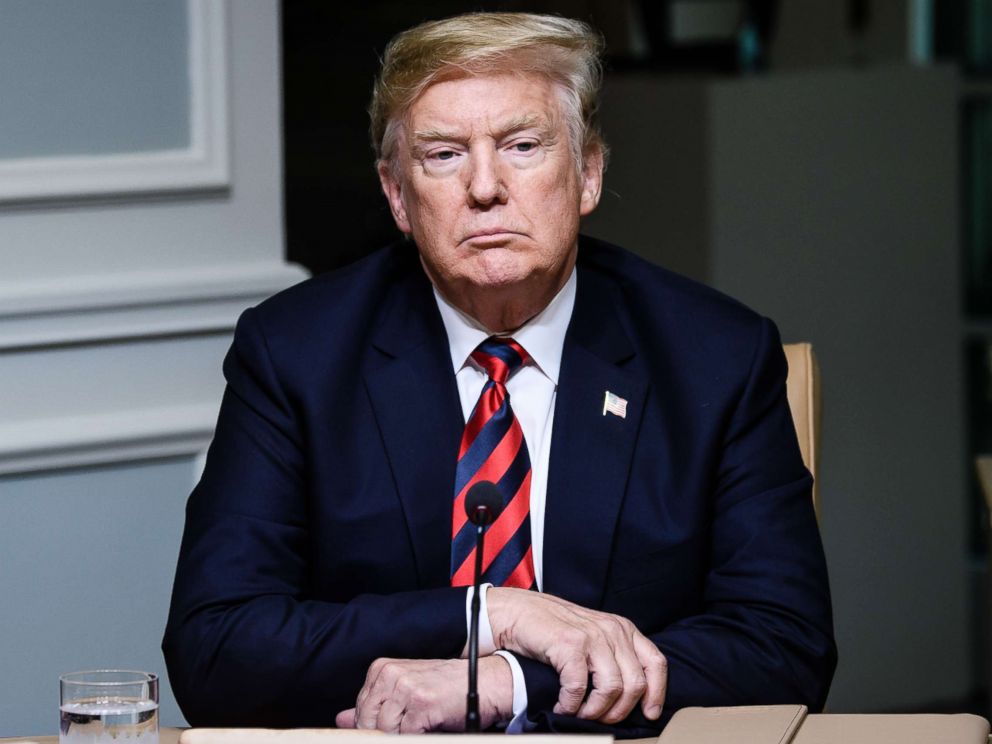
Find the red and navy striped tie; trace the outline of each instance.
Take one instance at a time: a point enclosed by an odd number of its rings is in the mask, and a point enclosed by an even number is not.
[[[521,427],[511,408],[506,382],[513,373],[530,359],[526,351],[512,339],[491,337],[479,345],[470,355],[490,376],[465,427],[457,463],[452,525],[451,586],[472,585],[475,560],[475,527],[467,519],[464,507],[465,494],[478,481],[489,481],[495,484],[503,498],[503,510],[487,531],[482,564],[483,570],[482,581],[498,586],[536,588],[531,543],[529,508],[531,468],[527,447]]]

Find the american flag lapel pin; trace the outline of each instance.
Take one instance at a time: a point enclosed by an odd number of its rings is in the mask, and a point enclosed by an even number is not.
[[[609,391],[605,391],[603,410],[602,415],[604,416],[609,413],[624,419],[626,416],[627,400]]]

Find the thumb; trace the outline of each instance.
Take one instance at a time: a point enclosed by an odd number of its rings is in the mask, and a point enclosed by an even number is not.
[[[340,712],[336,716],[335,723],[338,728],[354,729],[356,726],[356,711],[354,707]]]

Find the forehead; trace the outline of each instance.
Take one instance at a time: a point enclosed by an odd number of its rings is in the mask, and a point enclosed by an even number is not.
[[[544,76],[531,73],[492,73],[444,79],[429,85],[411,106],[406,117],[411,131],[449,127],[459,128],[484,126],[491,128],[511,122],[529,121],[546,126],[559,122],[561,104],[557,86]]]

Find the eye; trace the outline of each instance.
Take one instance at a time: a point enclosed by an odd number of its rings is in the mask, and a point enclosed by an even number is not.
[[[518,153],[525,154],[529,153],[536,149],[538,145],[537,142],[526,140],[513,142],[510,147],[511,150]]]
[[[425,150],[422,155],[423,159],[428,162],[439,163],[446,163],[456,159],[460,153],[458,148],[445,145],[439,145],[431,149]]]
[[[439,174],[445,174],[451,172],[458,167],[458,164],[462,154],[458,149],[450,147],[442,146],[424,153],[422,162],[424,168],[428,173]]]

